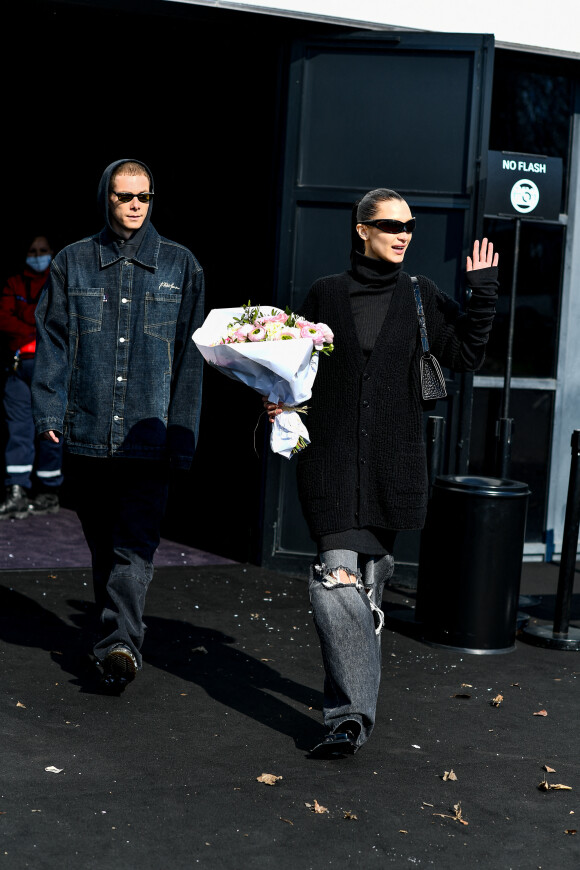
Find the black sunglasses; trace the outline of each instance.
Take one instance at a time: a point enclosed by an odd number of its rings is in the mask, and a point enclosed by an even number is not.
[[[393,234],[397,234],[403,232],[412,233],[415,229],[417,219],[413,218],[405,222],[393,219],[377,219],[358,222],[366,225],[376,227],[382,231]]]
[[[142,193],[138,194],[126,193],[119,193],[112,191],[113,194],[117,197],[120,202],[124,203],[128,203],[132,201],[136,196],[141,203],[149,202],[153,197],[155,193]]]

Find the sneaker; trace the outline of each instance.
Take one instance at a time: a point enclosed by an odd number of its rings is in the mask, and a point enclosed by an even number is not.
[[[338,726],[336,731],[329,732],[321,743],[317,744],[309,753],[311,758],[326,759],[336,759],[343,758],[349,755],[354,755],[358,749],[357,736],[360,732],[360,726],[358,722],[354,721],[345,721]]]
[[[119,644],[111,649],[105,657],[102,664],[103,670],[102,686],[105,690],[119,693],[123,691],[128,683],[134,680],[137,672],[137,662],[135,657],[131,650],[125,644]]]
[[[12,485],[6,488],[5,498],[0,507],[0,520],[13,518],[18,519],[26,518],[29,514],[29,503],[27,491],[22,487],[18,485]]]
[[[39,515],[54,514],[58,513],[60,506],[58,496],[56,493],[41,492],[29,502],[29,513],[32,515]]]

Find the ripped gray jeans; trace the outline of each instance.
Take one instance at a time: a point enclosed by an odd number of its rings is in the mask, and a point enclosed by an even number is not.
[[[373,731],[381,671],[381,654],[380,635],[384,620],[381,608],[384,585],[394,572],[394,558],[390,554],[375,557],[349,550],[330,550],[319,553],[319,561],[310,567],[309,589],[315,625],[319,636],[325,671],[323,716],[325,725],[332,731],[340,730],[339,725],[346,720],[359,722],[361,729],[357,745],[365,744]]]

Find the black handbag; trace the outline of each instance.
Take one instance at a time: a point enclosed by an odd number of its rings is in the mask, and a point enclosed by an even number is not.
[[[447,397],[445,379],[440,364],[430,352],[425,318],[419,284],[417,279],[414,275],[411,279],[413,286],[423,352],[420,361],[420,369],[422,397],[424,401],[433,401]]]

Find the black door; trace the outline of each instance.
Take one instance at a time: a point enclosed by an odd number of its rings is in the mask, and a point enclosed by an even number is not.
[[[405,266],[407,272],[427,274],[452,297],[462,300],[462,273],[467,252],[481,224],[482,159],[487,150],[494,38],[484,35],[433,34],[395,31],[301,40],[294,44],[287,73],[287,121],[282,190],[276,304],[298,310],[314,278],[348,268],[350,211],[353,201],[374,187],[391,187],[402,193],[419,219]],[[302,516],[295,484],[295,461],[268,454],[266,476],[262,562],[282,570],[302,570],[315,549]],[[449,397],[430,412],[447,418],[446,472],[467,471],[471,398],[471,379],[447,373]],[[399,544],[398,561],[414,561],[419,535],[404,533]]]

